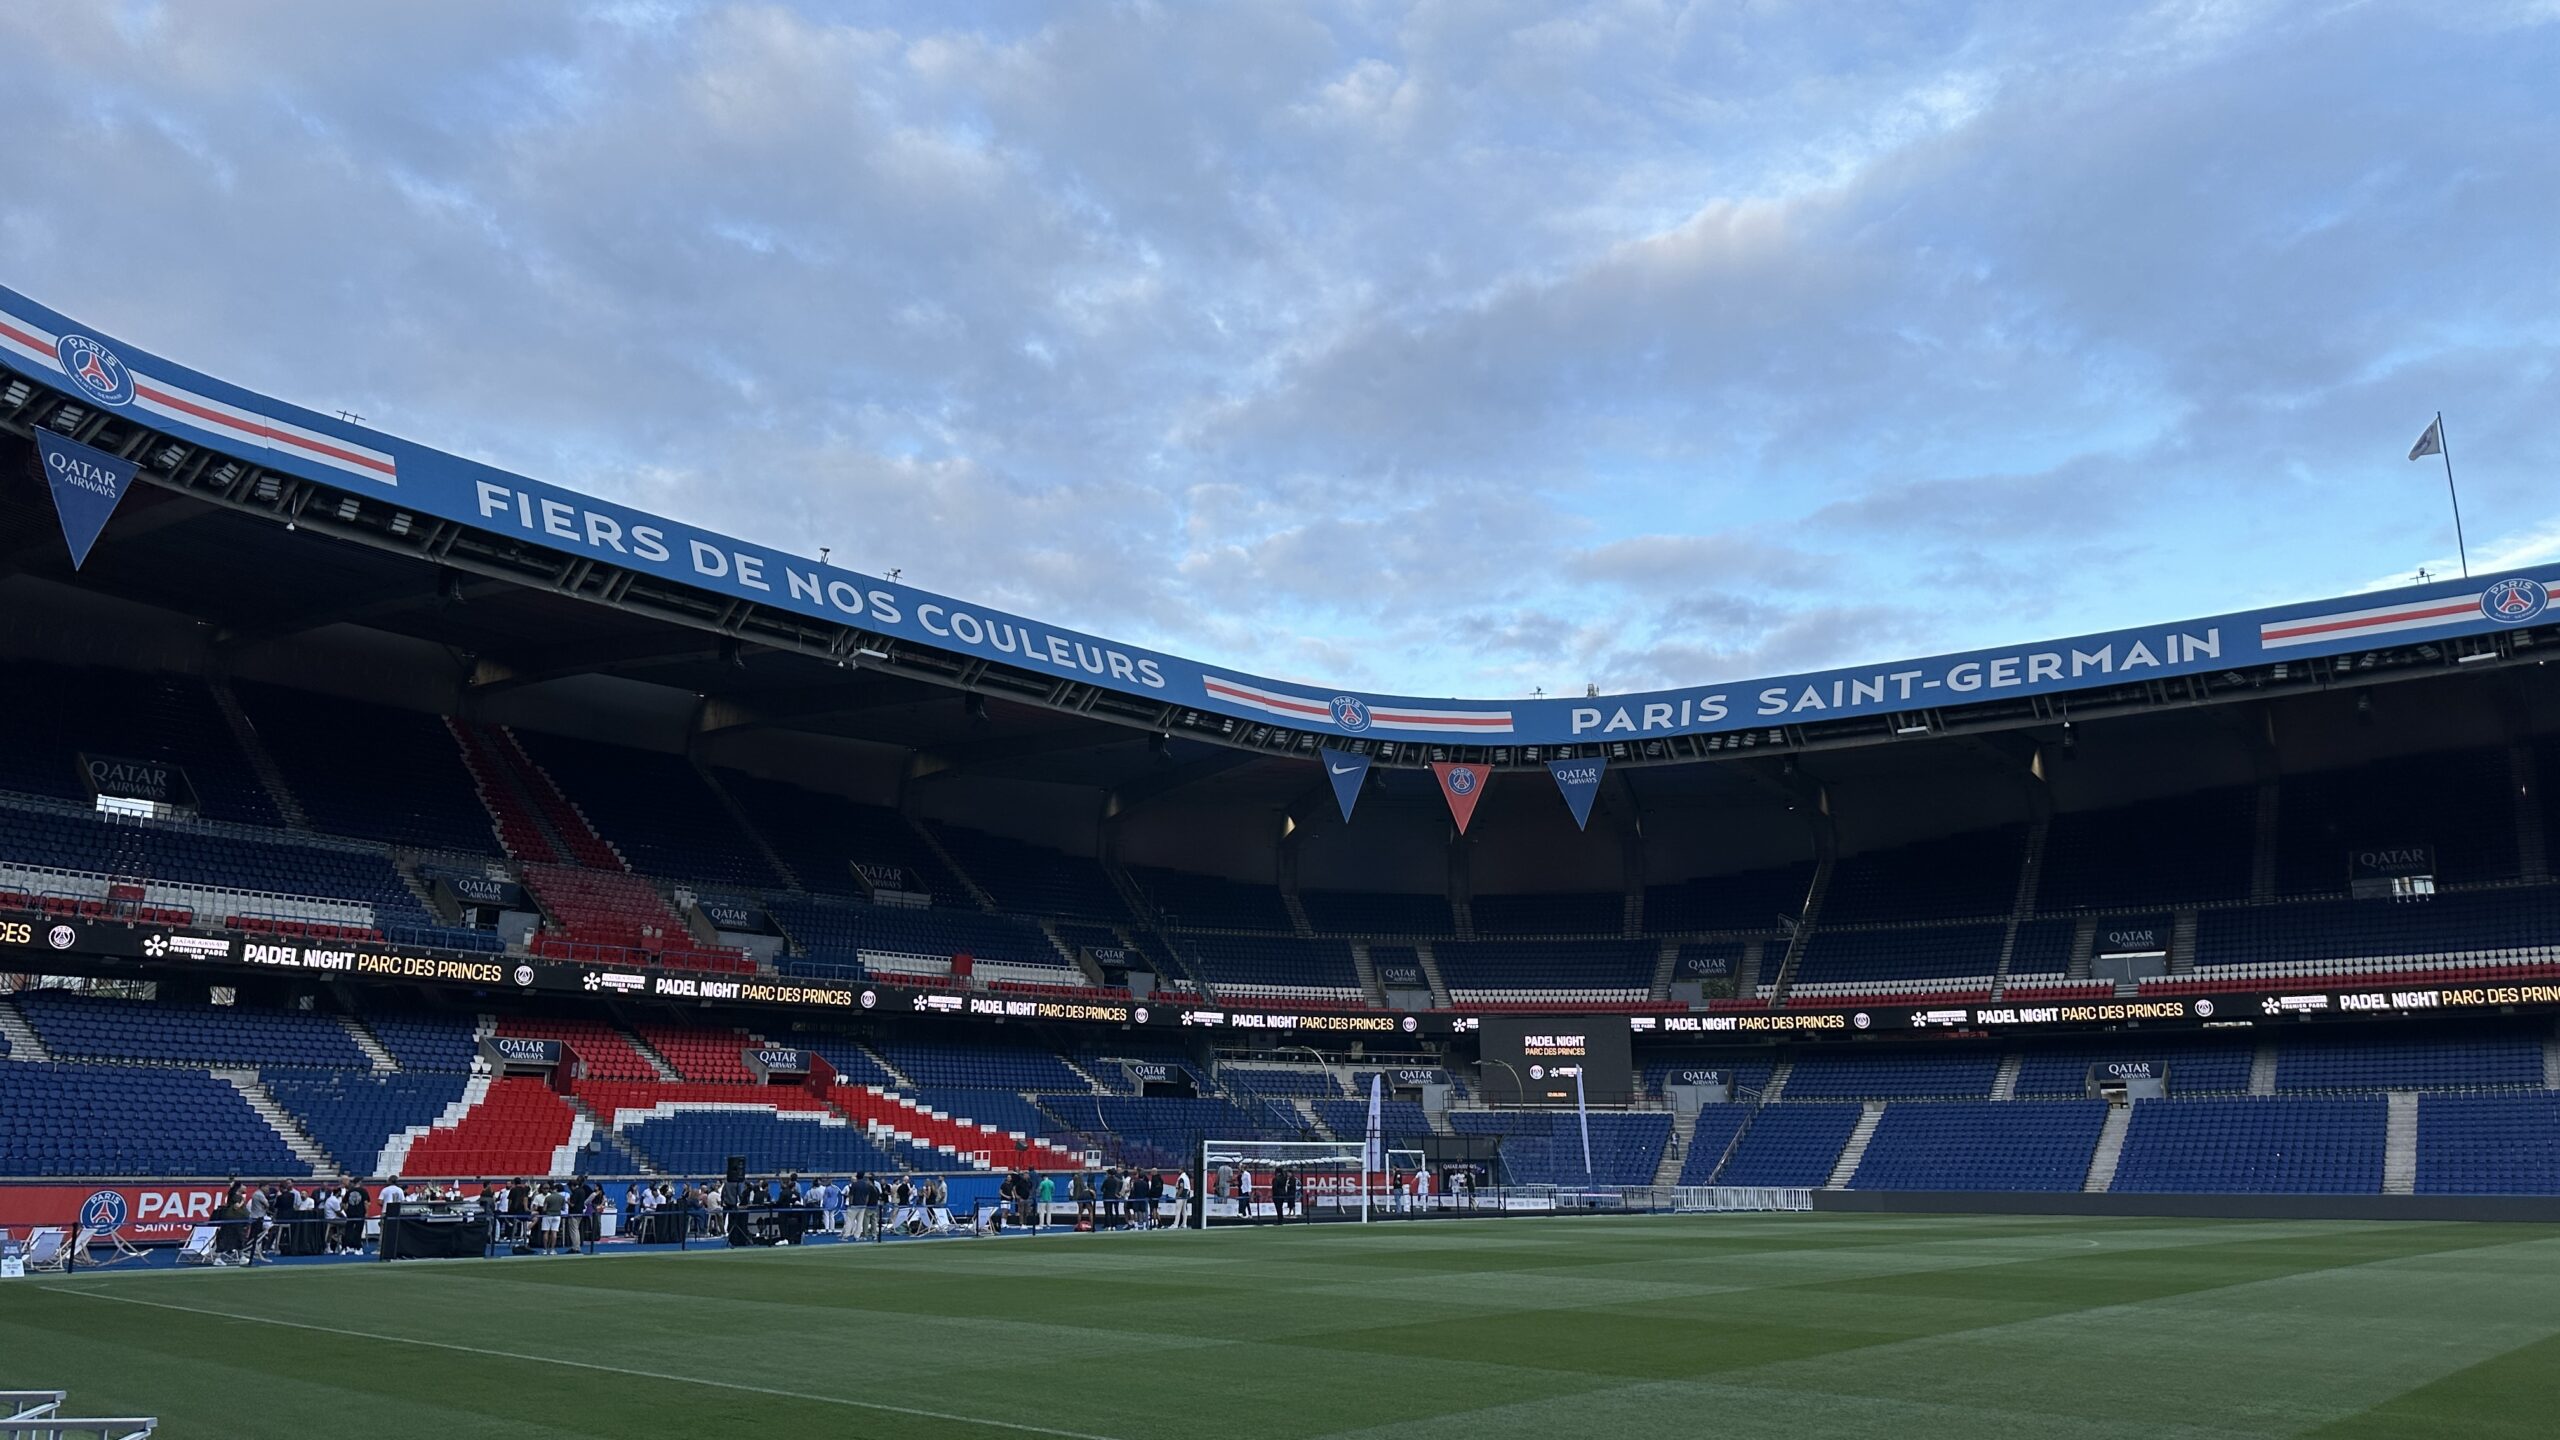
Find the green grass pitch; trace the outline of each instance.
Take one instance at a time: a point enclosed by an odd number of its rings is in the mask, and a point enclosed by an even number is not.
[[[1770,1215],[1404,1224],[1235,1233],[1101,1236],[630,1257],[117,1274],[0,1283],[0,1386],[69,1386],[82,1413],[158,1413],[171,1437],[871,1436],[929,1440],[1045,1435],[1134,1440],[1289,1437],[2061,1437],[2547,1437],[2560,1433],[2560,1229],[2486,1225]]]

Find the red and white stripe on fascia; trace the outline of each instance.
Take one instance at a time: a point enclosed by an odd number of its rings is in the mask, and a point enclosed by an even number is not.
[[[204,396],[136,369],[132,373],[135,395],[129,407],[219,435],[243,440],[382,484],[398,485],[396,462],[392,455],[331,435],[326,435]],[[46,369],[58,373],[62,370],[56,336],[25,320],[0,312],[0,352],[37,362]]]
[[[1368,729],[1460,735],[1495,735],[1511,733],[1514,725],[1510,711],[1434,710],[1406,707],[1368,706]],[[1336,721],[1331,700],[1274,691],[1214,676],[1203,676],[1204,689],[1211,699],[1293,720],[1349,729]]]
[[[2483,614],[2480,593],[2408,601],[2365,609],[2301,616],[2261,623],[2259,640],[2265,650],[2342,638],[2351,639],[2435,627],[2463,619],[2477,619]]]

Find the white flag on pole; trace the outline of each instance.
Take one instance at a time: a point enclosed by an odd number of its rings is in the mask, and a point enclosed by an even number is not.
[[[1365,1171],[1374,1175],[1384,1170],[1383,1101],[1383,1074],[1373,1074],[1367,1119],[1363,1165]]]
[[[2443,443],[2441,417],[2433,421],[2411,449],[2408,460],[2415,461],[2428,456],[2443,453]]]

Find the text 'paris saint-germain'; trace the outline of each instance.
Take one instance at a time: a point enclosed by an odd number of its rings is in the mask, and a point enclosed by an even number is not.
[[[1887,671],[1772,684],[1750,696],[1752,717],[1792,720],[1884,704],[1926,705],[1945,695],[1963,696],[2083,677],[2129,674],[2221,656],[2221,628],[2208,626],[2198,633],[2175,631],[2122,644],[2108,643],[2087,649],[2073,645]],[[1721,690],[1676,699],[1658,699],[1612,708],[1596,705],[1573,707],[1571,733],[1606,735],[1680,729],[1725,720],[1734,713],[1734,696]]]

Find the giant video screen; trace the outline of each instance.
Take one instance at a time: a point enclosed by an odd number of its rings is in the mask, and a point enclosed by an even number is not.
[[[1581,1071],[1585,1098],[1592,1105],[1626,1104],[1632,1093],[1632,1068],[1629,1021],[1623,1015],[1556,1017],[1489,1015],[1480,1019],[1481,1086],[1491,1104],[1572,1104],[1575,1100],[1575,1073]]]

